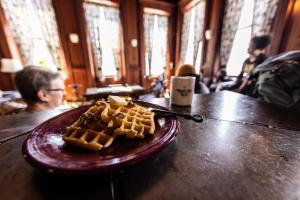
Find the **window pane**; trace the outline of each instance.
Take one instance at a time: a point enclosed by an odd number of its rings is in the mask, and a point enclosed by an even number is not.
[[[120,61],[121,57],[120,40],[120,14],[118,8],[99,5],[94,4],[90,3],[84,3],[85,14],[87,23],[88,32],[90,37],[95,66],[98,78],[102,79],[106,77],[113,77],[119,80],[120,76]]]
[[[252,0],[247,0],[243,2],[245,3],[244,4],[241,12],[240,21],[239,19],[238,29],[239,29],[247,27],[252,26],[253,17],[253,13],[254,1]]]
[[[227,74],[230,76],[237,76],[241,71],[243,63],[248,56],[247,50],[248,48],[249,42],[251,38],[251,27],[247,27],[249,28],[242,29],[237,31],[235,36],[232,48],[227,65]]]
[[[1,0],[1,6],[2,6],[11,32],[15,39],[25,63],[25,65],[40,65],[56,70],[62,66],[62,59],[59,54],[61,50],[55,16],[51,0]]]
[[[202,39],[204,22],[205,12],[205,0],[201,0],[199,3],[184,13],[183,20],[182,28],[181,45],[181,62],[184,64],[190,64],[196,66],[197,68],[197,72],[201,71],[200,70],[201,59],[202,53]]]
[[[146,75],[155,76],[160,75],[164,73],[164,69],[166,66],[167,54],[167,44],[168,22],[168,16],[160,16],[160,15],[144,13],[144,26],[145,48],[145,59],[146,71]]]
[[[242,9],[237,31],[234,39],[233,44],[227,64],[227,74],[230,76],[236,76],[241,72],[243,63],[248,56],[247,50],[251,39],[252,22],[253,16],[253,11],[254,1],[252,0],[249,0],[245,1]]]

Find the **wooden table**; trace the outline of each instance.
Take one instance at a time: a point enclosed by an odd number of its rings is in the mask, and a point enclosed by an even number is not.
[[[60,176],[38,172],[25,162],[21,153],[21,145],[27,134],[22,134],[54,114],[49,112],[19,115],[12,116],[8,119],[3,117],[0,118],[0,135],[2,143],[0,147],[0,199],[140,199],[281,199],[300,199],[300,114],[268,104],[259,102],[249,97],[230,92],[222,92],[212,94],[196,95],[191,108],[174,107],[170,109],[180,112],[202,113],[205,117],[203,123],[197,123],[179,118],[181,125],[180,132],[175,141],[162,151],[154,156],[141,162],[116,171],[93,175],[77,176]],[[153,103],[169,107],[168,99],[153,99]]]

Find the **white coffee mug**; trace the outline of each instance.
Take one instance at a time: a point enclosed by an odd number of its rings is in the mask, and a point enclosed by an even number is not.
[[[194,92],[195,82],[195,77],[184,76],[182,77],[176,76],[172,76],[171,79],[171,83],[170,98],[171,104],[175,105],[184,106],[190,106],[192,103],[193,96]]]

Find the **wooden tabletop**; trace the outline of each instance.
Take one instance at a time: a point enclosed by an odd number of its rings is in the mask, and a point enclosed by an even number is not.
[[[47,114],[27,113],[26,117],[12,116],[8,119],[0,116],[0,137],[4,140],[0,146],[0,199],[281,199],[300,199],[300,114],[261,102],[246,96],[230,92],[221,92],[212,94],[196,95],[190,108],[170,106],[168,99],[155,99],[151,102],[170,108],[175,111],[180,112],[201,113],[204,117],[203,123],[197,123],[180,118],[180,132],[175,141],[162,151],[146,160],[124,168],[120,170],[93,175],[77,176],[63,176],[42,173],[31,167],[22,157],[21,146],[27,134],[19,134],[26,132],[47,118]],[[43,120],[37,116],[45,116]]]

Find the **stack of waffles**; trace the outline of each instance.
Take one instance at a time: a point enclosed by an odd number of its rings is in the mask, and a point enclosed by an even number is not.
[[[154,134],[155,127],[154,118],[154,113],[153,113],[145,108],[136,104],[131,101],[115,101],[115,97],[110,97],[110,102],[99,101],[93,106],[88,109],[85,113],[80,116],[78,120],[71,125],[67,127],[63,136],[63,140],[67,143],[87,149],[95,151],[105,148],[111,145],[116,138],[121,135],[125,136],[128,138],[144,138],[146,134]]]

